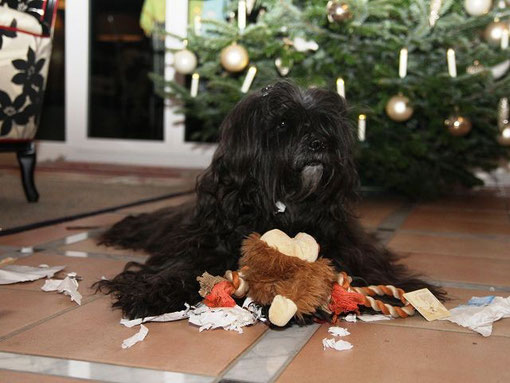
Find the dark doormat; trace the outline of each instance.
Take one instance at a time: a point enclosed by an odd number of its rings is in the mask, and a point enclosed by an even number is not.
[[[25,230],[114,210],[124,207],[171,197],[176,195],[188,193],[193,189],[195,178],[152,178],[124,175],[119,176],[73,173],[36,172],[36,183],[40,196],[39,203],[26,203],[18,171],[0,169],[0,235],[4,235]]]

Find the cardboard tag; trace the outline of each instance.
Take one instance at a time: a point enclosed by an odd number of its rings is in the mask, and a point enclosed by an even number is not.
[[[450,316],[450,313],[438,299],[426,288],[418,290],[412,292],[406,293],[402,296],[428,321],[431,321],[445,318]]]

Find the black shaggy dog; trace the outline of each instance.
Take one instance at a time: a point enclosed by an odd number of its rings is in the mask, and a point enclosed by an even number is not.
[[[123,272],[111,280],[97,282],[97,288],[115,297],[114,307],[119,307],[127,317],[134,318],[181,310],[186,302],[192,304],[199,301],[197,276],[206,271],[214,275],[222,275],[228,269],[237,269],[241,243],[249,234],[278,228],[292,237],[301,231],[313,235],[321,247],[321,255],[333,260],[337,268],[367,284],[392,284],[408,290],[427,287],[437,294],[442,292],[413,275],[402,265],[396,263],[396,256],[380,245],[362,229],[353,212],[359,182],[353,158],[353,134],[348,124],[344,99],[335,93],[319,89],[302,90],[289,82],[278,82],[246,97],[238,103],[222,123],[219,144],[210,166],[197,181],[195,202],[176,208],[168,208],[151,213],[127,217],[104,234],[101,240],[106,245],[145,250],[152,255],[145,264],[129,263]],[[286,205],[284,212],[278,212],[277,203]]]

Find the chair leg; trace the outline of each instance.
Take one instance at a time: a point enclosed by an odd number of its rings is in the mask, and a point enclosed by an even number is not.
[[[32,143],[25,149],[17,152],[17,157],[20,165],[21,171],[21,175],[24,191],[28,202],[37,202],[39,198],[39,195],[35,186],[34,179],[34,174],[36,159],[35,147],[33,143]]]

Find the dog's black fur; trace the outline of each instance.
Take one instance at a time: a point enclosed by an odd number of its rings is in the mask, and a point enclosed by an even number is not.
[[[396,263],[397,258],[362,229],[353,212],[353,203],[357,200],[358,178],[353,158],[353,133],[346,118],[346,106],[343,98],[333,92],[314,88],[303,90],[288,82],[279,82],[246,97],[240,101],[222,123],[219,144],[210,166],[197,181],[195,201],[179,208],[170,208],[123,219],[103,235],[102,242],[107,245],[146,250],[152,255],[145,264],[130,263],[123,272],[111,280],[97,282],[98,289],[115,296],[114,306],[120,308],[128,318],[143,317],[182,309],[185,302],[192,304],[199,301],[197,276],[206,271],[214,275],[223,275],[226,269],[237,269],[242,239],[254,232],[262,233],[276,227],[292,237],[303,231],[316,238],[321,248],[321,255],[333,260],[337,268],[369,284],[392,284],[408,290],[427,287],[440,296],[443,292],[411,274],[403,265]],[[283,213],[276,213],[276,201],[284,202],[286,209]]]

